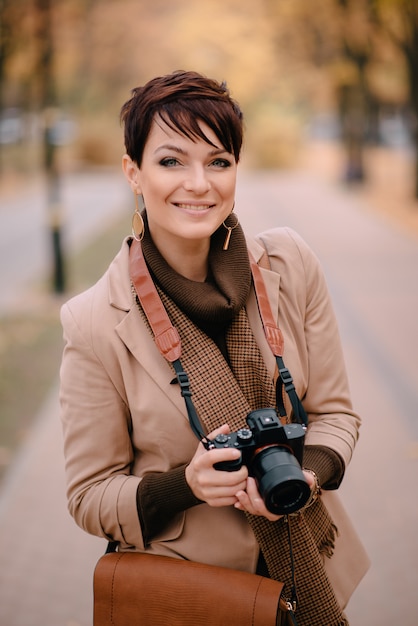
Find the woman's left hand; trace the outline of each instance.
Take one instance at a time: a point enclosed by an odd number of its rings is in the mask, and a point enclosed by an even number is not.
[[[276,515],[271,513],[266,507],[257,487],[255,479],[248,476],[245,491],[242,490],[234,494],[238,501],[234,506],[238,509],[256,515],[263,516],[270,521],[274,522],[284,516],[282,515]],[[312,474],[306,471],[303,471],[305,478],[309,485],[312,491],[315,487],[315,482]]]
[[[238,501],[234,506],[238,509],[254,515],[263,516],[270,521],[274,522],[284,516],[274,514],[268,511],[258,490],[255,479],[251,477],[247,477],[246,491],[241,490],[235,494]]]

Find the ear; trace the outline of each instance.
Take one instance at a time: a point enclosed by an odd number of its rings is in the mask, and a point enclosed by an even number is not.
[[[137,165],[131,158],[129,155],[125,154],[122,158],[122,168],[125,176],[127,180],[130,185],[133,192],[137,194],[141,194],[141,190],[139,186],[139,169]]]

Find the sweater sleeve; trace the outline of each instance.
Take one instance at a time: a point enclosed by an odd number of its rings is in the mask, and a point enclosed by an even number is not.
[[[149,543],[177,513],[202,503],[202,501],[195,497],[185,479],[185,472],[186,464],[164,473],[152,473],[145,476],[139,485],[137,491],[137,504],[138,514],[142,530],[144,545]],[[318,477],[321,487],[326,488],[333,488],[334,483],[338,484],[344,472],[344,463],[337,453],[327,448],[316,446],[306,446],[304,456],[304,466],[315,471]]]
[[[314,471],[318,478],[321,487],[325,489],[334,489],[338,487],[344,474],[345,469],[344,462],[338,454],[329,448],[322,446],[306,446],[304,451],[303,466]]]
[[[163,473],[151,473],[144,476],[137,489],[137,508],[142,530],[144,545],[148,544],[177,513],[202,503],[202,501],[195,497],[186,481],[185,474],[186,464]]]

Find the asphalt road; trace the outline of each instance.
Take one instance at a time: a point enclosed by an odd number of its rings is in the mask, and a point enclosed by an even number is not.
[[[418,554],[417,526],[418,522],[417,488],[418,450],[418,333],[415,326],[418,316],[418,240],[384,221],[348,191],[325,182],[306,172],[253,174],[241,172],[236,201],[236,211],[247,232],[257,232],[279,225],[291,226],[305,238],[321,259],[333,298],[342,336],[354,404],[363,419],[360,441],[341,489],[342,498],[366,546],[373,566],[353,596],[347,611],[351,626],[416,626],[418,622],[418,596],[416,589]],[[91,576],[95,561],[104,548],[103,542],[79,531],[66,513],[57,396],[55,387],[34,424],[33,434],[18,455],[0,495],[0,625],[5,626],[89,626],[91,622]],[[108,181],[85,178],[81,195],[89,198],[81,212],[97,209],[96,216],[101,217],[97,186],[103,189]]]

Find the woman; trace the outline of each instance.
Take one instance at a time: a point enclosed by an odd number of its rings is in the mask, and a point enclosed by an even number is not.
[[[119,543],[119,550],[135,550],[225,566],[276,578],[292,588],[292,577],[287,530],[291,526],[296,571],[299,625],[347,624],[342,608],[366,569],[366,559],[346,517],[329,492],[339,487],[357,440],[360,421],[351,406],[336,323],[319,263],[304,241],[290,229],[276,229],[246,240],[234,211],[236,177],[242,142],[242,112],[225,87],[194,72],[178,72],[152,80],[136,90],[122,108],[126,150],[122,167],[136,200],[132,237],[127,238],[105,275],[88,291],[74,298],[61,309],[65,343],[61,372],[61,400],[70,513],[84,530]],[[269,510],[245,464],[235,471],[219,471],[213,465],[234,462],[241,453],[232,447],[209,449],[197,441],[187,419],[187,412],[172,365],[161,355],[129,275],[136,271],[130,250],[138,245],[138,241],[161,301],[181,339],[181,363],[189,378],[197,413],[210,439],[242,428],[249,411],[276,406],[277,363],[266,341],[254,291],[248,251],[260,266],[271,305],[284,337],[284,359],[309,419],[303,459],[303,475],[311,493],[308,506],[289,519]],[[292,420],[292,407],[286,398],[287,422]],[[145,208],[140,216],[137,196],[142,196]]]

